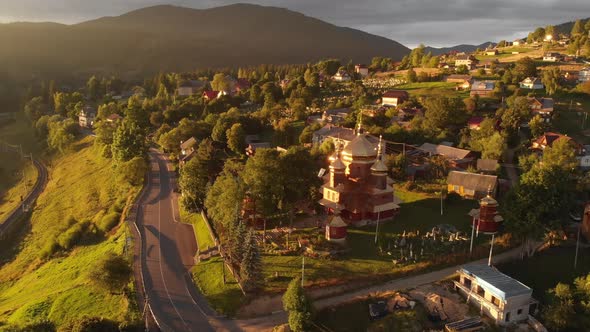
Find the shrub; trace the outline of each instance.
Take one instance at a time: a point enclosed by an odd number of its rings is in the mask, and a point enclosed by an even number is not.
[[[50,239],[41,250],[40,253],[40,257],[43,259],[48,259],[60,249],[60,246],[55,239]]]
[[[98,222],[97,226],[99,230],[105,233],[109,232],[109,231],[119,223],[120,217],[120,213],[114,212],[112,212],[102,217],[102,219]]]
[[[62,330],[72,332],[120,332],[116,322],[100,317],[84,317],[79,320],[71,322]]]
[[[52,332],[56,331],[56,329],[55,324],[48,320],[41,320],[43,321],[32,322],[14,330],[14,331],[31,332]]]
[[[65,232],[58,237],[57,242],[62,248],[67,250],[72,249],[75,245],[79,244],[84,236],[86,231],[90,227],[90,222],[85,221],[81,223],[77,223],[73,225]]]
[[[450,205],[452,205],[457,203],[461,201],[462,199],[460,195],[454,192],[450,192],[452,193],[448,193],[445,199],[445,202]]]
[[[132,185],[139,185],[143,183],[145,174],[149,170],[146,161],[141,157],[136,157],[128,161],[120,164],[118,168],[119,174],[125,181]]]
[[[112,292],[118,291],[122,290],[129,281],[132,273],[132,269],[129,262],[123,257],[111,254],[100,261],[90,273],[90,277],[93,282],[99,286]]]

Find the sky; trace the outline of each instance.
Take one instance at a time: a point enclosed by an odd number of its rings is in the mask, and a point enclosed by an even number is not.
[[[208,8],[240,2],[245,2],[287,8],[341,26],[354,28],[395,40],[409,47],[414,47],[421,43],[437,47],[461,44],[479,44],[490,41],[509,40],[526,36],[528,32],[539,26],[562,23],[580,18],[590,17],[590,1],[586,0],[362,0],[244,0],[240,1],[222,0],[0,0],[0,22],[27,21],[49,21],[70,24],[105,16],[116,16],[135,9],[161,4],[170,4],[195,8]]]

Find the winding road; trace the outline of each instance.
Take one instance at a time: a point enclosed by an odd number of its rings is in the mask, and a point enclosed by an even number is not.
[[[163,331],[213,331],[222,330],[220,323],[202,295],[197,291],[192,282],[189,272],[194,263],[194,256],[198,250],[192,226],[178,222],[179,216],[177,198],[173,189],[175,185],[174,173],[170,169],[170,164],[164,155],[155,150],[151,150],[149,154],[150,158],[150,171],[147,185],[138,202],[139,206],[137,212],[137,229],[144,239],[140,254],[141,264],[138,272],[143,283],[149,306],[146,306],[151,312],[159,329]]]
[[[27,195],[19,206],[9,214],[7,218],[4,222],[0,224],[0,238],[2,238],[7,231],[15,225],[17,221],[21,219],[21,218],[25,213],[23,206],[27,207],[31,207],[38,197],[44,190],[48,180],[48,173],[46,167],[40,162],[36,160],[33,160],[33,163],[38,172],[38,176],[33,188]]]

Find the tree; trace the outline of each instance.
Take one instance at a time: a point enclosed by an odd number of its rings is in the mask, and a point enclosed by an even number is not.
[[[574,24],[572,28],[571,33],[572,36],[576,36],[580,35],[584,33],[584,25],[583,27],[582,22],[579,18]]]
[[[549,129],[547,124],[543,118],[539,115],[535,115],[529,122],[529,127],[531,131],[532,136],[534,137],[538,137],[542,135]]]
[[[417,81],[417,75],[415,71],[411,68],[407,70],[406,79],[408,83],[413,83]]]
[[[542,161],[544,167],[557,167],[569,172],[576,169],[578,162],[574,148],[570,139],[566,137],[562,137],[554,141],[551,147],[547,146],[543,152],[543,156]]]
[[[465,65],[460,65],[454,69],[457,74],[468,74],[469,72],[469,68]]]
[[[31,122],[35,122],[42,116],[48,113],[48,107],[43,101],[43,97],[34,97],[26,103],[24,107],[24,111],[27,116]]]
[[[245,289],[251,291],[257,289],[259,286],[261,281],[262,263],[258,246],[256,239],[256,235],[254,230],[250,229],[247,235],[244,243],[243,256],[240,266],[240,275],[242,283]]]
[[[142,184],[145,176],[148,170],[148,166],[145,159],[143,157],[137,156],[126,162],[120,164],[118,168],[119,173],[121,178],[125,181],[132,185],[136,186]]]
[[[296,204],[309,197],[312,187],[319,185],[317,175],[319,169],[315,165],[314,161],[308,150],[300,146],[295,146],[288,149],[286,153],[280,155],[280,174],[276,180],[282,184],[282,195],[280,203],[282,210],[289,210],[289,217],[290,225],[292,225],[295,215]]]
[[[225,163],[223,171],[216,179],[214,183],[208,191],[205,201],[205,206],[207,210],[208,214],[215,223],[217,230],[225,236],[230,228],[239,218],[239,212],[241,209],[245,195],[245,185],[238,175],[243,173],[243,164],[230,160]]]
[[[48,122],[48,129],[49,129],[47,141],[49,147],[62,153],[63,153],[68,146],[74,141],[75,137],[74,133],[70,130],[68,130],[68,121],[56,121],[54,122]]]
[[[245,133],[243,128],[240,123],[235,123],[231,128],[227,130],[226,134],[228,147],[236,154],[243,154],[245,149]]]
[[[542,81],[548,94],[552,95],[556,92],[560,85],[559,82],[561,76],[560,72],[559,67],[553,66],[544,70],[542,76]]]
[[[283,306],[284,310],[289,313],[289,326],[292,331],[298,332],[307,331],[312,319],[313,307],[301,284],[301,278],[296,276],[289,284],[287,289],[282,298]]]
[[[104,92],[104,88],[101,84],[101,83],[96,76],[93,76],[88,80],[87,85],[87,89],[88,95],[90,99],[95,101],[103,97]]]
[[[499,160],[503,154],[506,148],[506,142],[504,138],[499,132],[495,132],[492,136],[488,138],[487,142],[483,145],[482,158],[487,159]]]
[[[137,156],[143,156],[146,150],[146,144],[143,130],[134,123],[125,118],[117,128],[113,137],[113,142],[111,146],[113,158],[118,162],[125,162]]]
[[[122,291],[124,287],[128,284],[131,278],[132,272],[130,264],[124,257],[112,254],[110,254],[100,260],[94,267],[90,274],[90,280],[99,286],[112,292]]]
[[[279,202],[284,198],[284,188],[281,182],[276,180],[276,176],[282,172],[279,154],[275,149],[257,149],[256,154],[247,161],[242,175],[244,182],[249,190],[251,198],[255,201],[257,211],[263,215],[263,217],[271,215],[277,211]]]
[[[548,291],[549,294],[552,298],[552,303],[544,310],[543,315],[546,324],[551,330],[558,331],[564,330],[567,327],[572,325],[571,323],[574,319],[575,312],[574,307],[573,293],[569,285],[561,283],[558,283],[556,287]]]
[[[451,125],[456,125],[464,122],[466,119],[465,105],[460,98],[456,98],[440,96],[426,98],[423,103],[427,111],[425,117],[427,126],[432,130],[438,131],[439,130],[443,130],[447,128]]]
[[[551,36],[551,39],[553,39],[555,35],[555,29],[553,25],[548,25],[545,29],[545,36]]]
[[[532,58],[528,57],[524,57],[516,62],[514,69],[512,71],[512,75],[515,76],[517,81],[520,81],[527,77],[532,77],[536,76],[537,72],[536,64]]]
[[[578,90],[586,94],[590,95],[590,81],[586,81],[586,82],[579,84],[577,88],[578,88]]]
[[[230,82],[227,76],[223,73],[216,73],[213,78],[211,82],[211,86],[213,90],[218,91],[229,91],[230,87]]]

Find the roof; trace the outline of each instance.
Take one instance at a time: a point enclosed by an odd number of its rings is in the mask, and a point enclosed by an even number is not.
[[[491,189],[492,191],[496,188],[497,180],[497,176],[473,173],[458,171],[451,171],[448,176],[447,181],[448,185],[460,185],[465,188],[480,192],[486,192]]]
[[[554,107],[554,102],[553,98],[549,98],[541,97],[543,98],[532,97],[528,97],[529,102],[532,103],[537,103],[542,105],[541,107],[544,109],[549,109]]]
[[[182,150],[187,150],[189,149],[197,143],[196,139],[193,137],[192,137],[187,140],[181,143],[180,146]]]
[[[386,166],[382,160],[377,160],[373,165],[371,168],[372,171],[379,172],[387,172],[388,170],[387,166]]]
[[[336,109],[331,109],[324,111],[324,115],[326,116],[343,114],[348,114],[351,112],[351,108],[338,108]]]
[[[390,90],[386,92],[385,92],[382,97],[385,98],[409,98],[409,95],[407,91],[399,90]]]
[[[342,170],[346,169],[346,165],[341,161],[340,157],[338,157],[330,164],[330,168],[337,170]]]
[[[355,132],[353,129],[335,126],[330,124],[328,124],[320,129],[314,132],[314,135],[319,136],[336,138],[341,139],[347,141],[351,141],[356,137]]]
[[[110,115],[105,119],[108,121],[115,122],[113,121],[121,120],[123,117],[116,113],[114,113]]]
[[[474,57],[471,55],[465,54],[463,55],[458,55],[456,58],[456,60],[474,60]]]
[[[453,75],[449,75],[445,78],[448,80],[450,79],[453,80],[471,80],[472,78],[472,76],[470,75],[465,75],[455,74],[451,74]]]
[[[479,285],[487,291],[504,301],[512,297],[523,295],[532,295],[532,289],[518,281],[502,273],[495,268],[484,264],[469,264],[461,267],[461,272],[465,273],[474,277]]]
[[[482,171],[496,171],[498,167],[498,162],[497,160],[489,159],[478,159],[477,162],[477,170]]]
[[[417,148],[432,155],[440,155],[445,157],[449,159],[464,159],[472,152],[469,150],[461,149],[448,146],[444,145],[437,145],[429,143],[425,143],[421,146]]]
[[[212,90],[208,90],[203,92],[203,96],[207,98],[208,99],[215,99],[219,95],[219,91]]]
[[[331,227],[347,227],[347,225],[339,215],[335,215],[328,224]]]
[[[346,145],[343,151],[343,154],[347,154],[354,157],[377,157],[376,145],[370,142],[367,138],[368,134],[359,134],[351,141]]]
[[[471,117],[468,121],[468,125],[471,126],[480,125],[485,119],[484,117],[480,116],[473,116],[475,117]]]
[[[472,85],[471,90],[474,91],[481,90],[490,91],[494,90],[495,86],[495,82],[493,81],[474,81]]]
[[[546,145],[550,147],[552,146],[555,141],[561,138],[563,138],[569,141],[572,141],[576,144],[579,144],[573,140],[572,137],[558,133],[552,132],[547,132],[535,140],[535,142],[541,145],[545,144]]]
[[[519,83],[525,83],[538,84],[542,84],[541,79],[537,77],[528,77]]]

